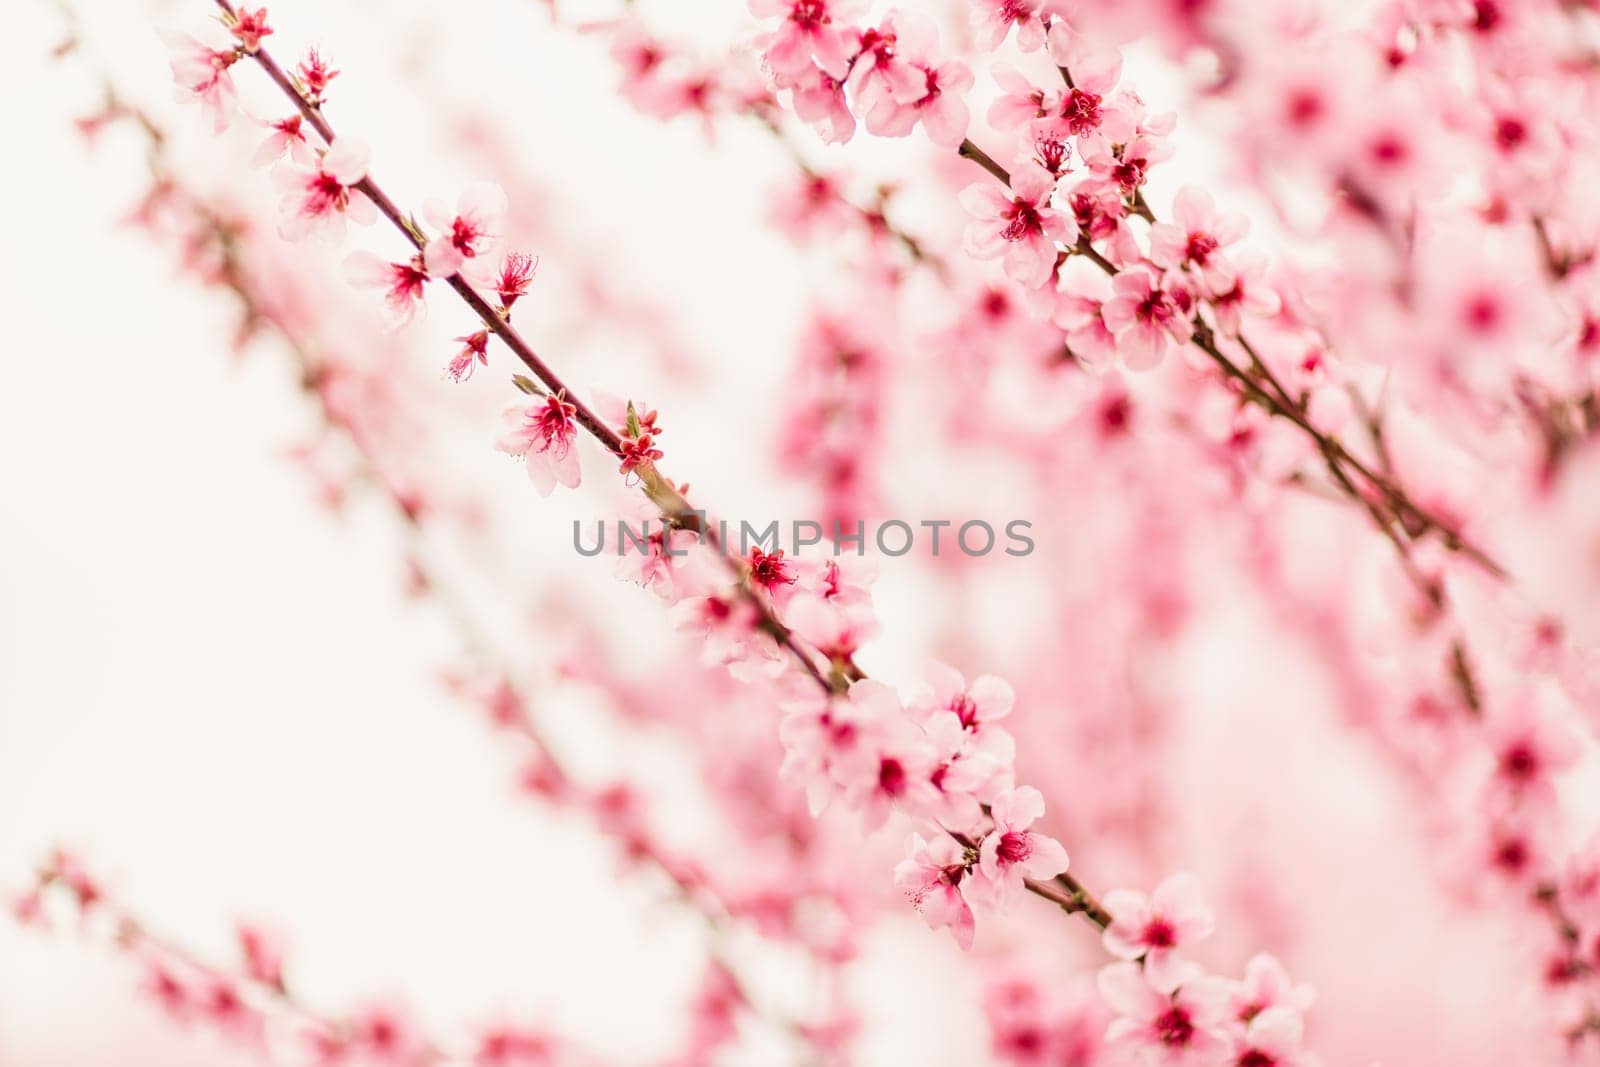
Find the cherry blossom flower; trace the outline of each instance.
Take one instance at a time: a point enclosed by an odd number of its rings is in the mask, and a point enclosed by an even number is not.
[[[901,713],[899,701],[893,690],[881,683],[869,680],[854,684],[844,699],[809,692],[801,699],[786,705],[779,733],[786,753],[780,775],[804,790],[811,813],[817,816],[840,791],[832,770],[867,745],[870,731],[887,717]]]
[[[1070,244],[1076,240],[1076,225],[1049,204],[1055,187],[1054,178],[1042,167],[1028,165],[1012,173],[1010,193],[990,180],[971,185],[961,195],[962,205],[974,219],[965,230],[965,246],[969,253],[981,259],[1003,258],[1007,274],[1020,285],[1037,289],[1050,279],[1055,265],[1058,244]]]
[[[364,142],[351,138],[338,138],[315,164],[306,167],[283,162],[274,172],[274,179],[283,194],[281,202],[280,234],[288,240],[300,240],[309,236],[330,239],[342,236],[346,217],[364,225],[376,219],[376,208],[363,192],[355,188],[365,177],[370,154]]]
[[[470,379],[478,365],[487,366],[487,348],[489,336],[487,330],[478,330],[473,333],[455,338],[462,346],[447,366],[446,373],[454,381],[459,383]]]
[[[391,329],[403,327],[425,308],[424,287],[429,277],[419,255],[404,263],[387,261],[369,252],[359,251],[349,254],[344,263],[345,276],[353,285],[382,289]]]
[[[843,790],[846,806],[861,814],[864,827],[870,832],[882,826],[893,808],[918,816],[931,812],[940,799],[932,781],[936,760],[933,746],[922,732],[900,713],[897,698],[894,713],[884,710],[862,743],[833,763],[832,772]]]
[[[1238,336],[1245,317],[1270,318],[1280,311],[1282,304],[1278,293],[1265,282],[1266,266],[1262,258],[1247,250],[1236,256],[1232,263],[1216,266],[1209,272],[1210,302],[1218,329],[1225,333]]]
[[[319,106],[324,100],[329,83],[341,72],[330,67],[316,48],[311,48],[305,57],[296,67],[295,75],[308,101]]]
[[[971,875],[974,859],[969,850],[950,837],[938,834],[930,842],[918,834],[912,834],[905,845],[909,856],[894,868],[894,883],[932,929],[949,928],[962,950],[970,949],[974,939],[975,923],[971,907],[963,895],[961,885]]]
[[[997,66],[992,72],[992,76],[1003,92],[992,104],[987,116],[989,125],[1000,131],[1010,131],[1051,114],[1059,107],[1059,94],[1035,86],[1028,78],[1011,67]]]
[[[270,132],[251,160],[256,166],[274,162],[286,156],[296,164],[309,165],[314,162],[315,154],[305,134],[303,117],[297,113],[286,118],[265,123]]]
[[[1042,16],[1040,0],[974,0],[971,18],[978,46],[985,51],[996,51],[1012,29],[1016,29],[1018,47],[1025,52],[1037,51],[1045,45],[1045,24]]]
[[[479,273],[474,267],[473,282],[480,287],[494,292],[498,298],[502,312],[507,314],[516,302],[527,293],[538,267],[538,258],[522,252],[511,252],[503,259],[498,269],[486,274]],[[481,262],[481,257],[471,262]]]
[[[1136,890],[1114,890],[1105,895],[1103,903],[1116,919],[1102,934],[1106,950],[1126,960],[1142,959],[1150,987],[1159,992],[1171,992],[1189,977],[1191,968],[1178,957],[1179,948],[1209,936],[1215,925],[1212,913],[1204,906],[1198,881],[1193,875],[1185,873],[1172,876],[1163,881],[1148,899]]]
[[[990,675],[981,676],[968,685],[960,672],[938,661],[930,661],[924,669],[925,683],[913,696],[908,709],[925,721],[940,712],[952,712],[964,730],[979,734],[987,726],[1010,715],[1015,703],[1015,694],[1011,686],[1003,679]]]
[[[996,796],[989,807],[995,828],[983,838],[980,848],[980,871],[997,899],[1004,900],[1020,887],[1024,879],[1048,879],[1068,869],[1068,856],[1064,848],[1052,838],[1030,828],[1045,812],[1044,800],[1038,790],[1030,786],[1023,786]]]
[[[856,16],[862,6],[855,0],[749,0],[749,9],[757,18],[783,18],[783,24],[763,38],[762,44],[765,62],[776,74],[793,76],[801,73],[813,63],[834,78],[843,79],[848,72],[854,43],[848,21]]]
[[[424,254],[429,274],[443,278],[459,272],[467,261],[484,256],[499,239],[504,228],[508,205],[506,195],[499,185],[491,182],[479,182],[467,187],[462,193],[454,214],[438,200],[431,201],[424,207],[424,217],[439,233],[427,243]]]
[[[1553,777],[1576,764],[1581,753],[1576,739],[1556,718],[1542,713],[1533,696],[1525,696],[1500,707],[1486,722],[1486,742],[1495,759],[1494,781],[1496,786],[1513,794],[1533,790],[1548,791],[1554,788]]]
[[[1134,266],[1117,274],[1112,282],[1115,295],[1101,308],[1105,324],[1115,337],[1125,365],[1131,370],[1148,370],[1160,364],[1172,342],[1185,343],[1191,335],[1193,307],[1191,294],[1178,280],[1160,278],[1148,267]]]
[[[887,93],[879,95],[866,114],[865,123],[869,132],[879,136],[899,137],[908,135],[919,120],[932,143],[940,147],[953,150],[965,139],[970,120],[970,114],[964,98],[973,85],[973,74],[964,63],[952,60],[935,67],[930,65],[921,68],[925,77],[924,92],[913,100],[902,101]]]
[[[843,80],[832,76],[818,68],[811,67],[794,76],[781,76],[776,79],[779,86],[790,90],[792,106],[796,114],[801,120],[811,124],[825,143],[845,143],[851,139],[856,129],[856,119],[847,99]]]
[[[198,102],[215,133],[221,133],[227,126],[236,108],[237,94],[229,69],[240,58],[237,50],[219,50],[210,47],[188,34],[163,30],[161,36],[170,53],[170,65],[179,101]]]
[[[1316,1061],[1301,1049],[1304,1025],[1299,1014],[1288,1007],[1275,1007],[1263,1011],[1251,1019],[1243,1032],[1230,1035],[1231,1046],[1226,1063],[1235,1067],[1311,1067]]]
[[[1104,143],[1096,145],[1085,154],[1085,162],[1092,172],[1115,183],[1126,195],[1133,196],[1144,184],[1152,166],[1170,157],[1173,149],[1169,142],[1141,133],[1130,141],[1118,144]]]
[[[1224,986],[1215,979],[1197,978],[1174,992],[1163,992],[1153,987],[1136,963],[1116,963],[1101,969],[1098,979],[1101,995],[1117,1015],[1107,1031],[1107,1049],[1140,1057],[1145,1063],[1199,1067],[1227,1062],[1230,1044],[1223,1027]]]
[[[1013,787],[1011,770],[1015,757],[1014,741],[1005,731],[992,727],[980,737],[973,737],[954,712],[936,712],[922,727],[935,757],[927,779],[936,793],[925,814],[945,828],[965,832],[976,831],[982,819],[982,803]]]
[[[1247,962],[1243,979],[1232,985],[1229,994],[1229,1016],[1246,1025],[1258,1015],[1271,1008],[1285,1007],[1299,1013],[1305,1012],[1315,1000],[1315,992],[1309,986],[1295,985],[1277,959],[1266,953],[1260,953]]]
[[[1186,185],[1174,200],[1173,223],[1158,222],[1150,230],[1150,260],[1163,269],[1191,266],[1216,289],[1225,274],[1225,262],[1221,256],[1221,251],[1243,237],[1248,230],[1248,219],[1237,213],[1219,214],[1211,196],[1203,190]]]
[[[577,428],[574,419],[576,407],[558,395],[548,395],[542,404],[514,405],[503,413],[509,430],[496,445],[500,451],[525,459],[529,476],[540,496],[549,496],[557,484],[573,489],[579,485],[581,474],[575,442]]]
[[[230,31],[247,53],[254,53],[259,50],[261,39],[274,33],[267,21],[267,12],[264,7],[253,10],[240,6],[235,11],[229,26]]]

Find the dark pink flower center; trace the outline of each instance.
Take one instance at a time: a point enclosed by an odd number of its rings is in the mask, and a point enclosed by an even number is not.
[[[1185,253],[1187,260],[1200,265],[1205,265],[1212,253],[1216,251],[1219,246],[1219,242],[1209,234],[1199,231],[1189,233]]]
[[[1138,304],[1136,314],[1140,321],[1151,325],[1162,326],[1172,319],[1176,311],[1175,307],[1164,290],[1157,288],[1151,290]]]
[[[1176,946],[1176,931],[1170,923],[1164,919],[1157,918],[1149,922],[1143,931],[1142,940],[1145,945],[1150,948],[1170,948]]]
[[[791,12],[790,19],[798,25],[809,29],[821,26],[830,21],[825,0],[795,0]]]
[[[1519,782],[1529,782],[1537,776],[1540,766],[1537,752],[1527,742],[1516,742],[1502,753],[1500,763],[1502,773]]]
[[[1001,234],[1005,240],[1015,242],[1043,233],[1043,224],[1038,212],[1034,205],[1017,197],[1007,213],[1008,221]]]
[[[1277,1059],[1262,1050],[1255,1048],[1248,1048],[1237,1059],[1237,1067],[1276,1067]]]
[[[1502,116],[1497,122],[1495,130],[1495,139],[1502,148],[1509,151],[1521,145],[1527,138],[1527,126],[1522,120],[1514,116]]]
[[[475,223],[458,215],[452,222],[450,237],[451,244],[465,257],[473,257],[476,253],[475,244],[483,234]]]
[[[1154,1029],[1161,1043],[1170,1047],[1185,1047],[1191,1042],[1195,1029],[1190,1014],[1184,1007],[1174,1004],[1161,1014],[1154,1022]]]
[[[1026,833],[1007,831],[1001,837],[997,851],[999,858],[1008,865],[1023,862],[1031,855],[1032,849],[1031,841]]]
[[[881,759],[878,776],[879,789],[884,793],[892,797],[901,795],[905,790],[907,783],[907,776],[903,765],[896,759],[891,757]]]
[[[978,708],[969,694],[961,693],[949,704],[949,710],[955,713],[965,729],[972,730],[977,724]]]
[[[1074,136],[1094,131],[1100,125],[1102,99],[1100,95],[1074,87],[1067,94],[1062,103],[1060,114]]]

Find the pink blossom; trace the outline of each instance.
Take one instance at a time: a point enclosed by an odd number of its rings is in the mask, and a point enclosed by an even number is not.
[[[1248,219],[1236,213],[1219,213],[1210,194],[1193,186],[1185,186],[1174,200],[1173,222],[1156,223],[1150,230],[1150,261],[1164,269],[1192,267],[1213,287],[1217,285],[1226,266],[1220,252],[1244,236],[1248,229]]]
[[[848,21],[856,16],[861,5],[855,0],[749,0],[749,10],[758,18],[783,18],[782,25],[764,37],[762,45],[766,63],[776,75],[798,75],[813,63],[834,78],[843,79],[848,72],[854,39]]]
[[[220,133],[226,128],[236,106],[237,94],[229,69],[239,59],[239,51],[213,49],[189,35],[177,32],[164,31],[160,34],[170,53],[170,65],[179,100],[198,102],[215,132]]]
[[[1021,886],[1023,879],[1048,879],[1068,869],[1068,856],[1064,848],[1054,839],[1030,828],[1045,812],[1043,796],[1034,787],[1024,786],[997,795],[989,807],[995,828],[983,838],[980,848],[980,869],[994,895],[1003,900]]]
[[[927,779],[936,792],[925,814],[947,829],[968,832],[978,829],[982,815],[981,803],[1013,787],[1012,768],[1015,757],[1014,741],[1008,733],[996,727],[975,738],[953,712],[936,712],[922,727],[935,757]]]
[[[1177,955],[1180,948],[1209,936],[1215,927],[1213,914],[1204,906],[1198,881],[1191,873],[1172,876],[1163,881],[1149,898],[1134,890],[1114,890],[1104,895],[1105,906],[1116,918],[1102,935],[1106,950],[1123,959],[1134,960],[1142,958],[1150,986],[1159,992],[1171,992],[1187,979],[1191,968]]]
[[[1232,263],[1216,265],[1207,273],[1211,304],[1218,329],[1230,335],[1239,335],[1245,317],[1269,318],[1277,314],[1282,306],[1278,293],[1265,281],[1266,265],[1260,257],[1247,250],[1236,256]]]
[[[1085,162],[1093,173],[1113,182],[1127,195],[1132,196],[1145,184],[1151,167],[1169,157],[1173,151],[1169,142],[1140,132],[1130,141],[1121,144],[1099,143],[1085,154]]]
[[[315,154],[305,135],[303,117],[297,113],[286,118],[265,123],[271,131],[258,149],[251,161],[258,166],[277,161],[286,155],[295,163],[308,166],[314,162]]]
[[[1055,187],[1054,177],[1042,167],[1027,165],[1012,173],[1010,191],[988,180],[969,186],[961,195],[961,204],[974,219],[965,230],[965,246],[969,253],[981,259],[1003,258],[1006,272],[1017,283],[1030,288],[1039,288],[1051,278],[1060,244],[1072,244],[1076,239],[1076,226],[1049,204]]]
[[[1117,1016],[1107,1030],[1107,1048],[1143,1058],[1142,1062],[1183,1067],[1208,1067],[1226,1062],[1230,1045],[1223,1028],[1223,1005],[1226,993],[1219,981],[1203,977],[1187,983],[1175,992],[1164,992],[1153,987],[1136,963],[1115,963],[1100,970],[1098,980],[1101,995]]]
[[[540,496],[549,496],[556,484],[571,488],[577,488],[581,475],[575,443],[577,428],[574,419],[576,407],[559,395],[548,395],[543,403],[511,406],[503,414],[510,430],[496,445],[500,451],[525,459],[529,476]]]
[[[468,261],[461,269],[474,286],[494,293],[498,298],[502,312],[508,314],[513,305],[527,293],[538,267],[538,258],[522,252],[508,253],[497,267],[490,265],[485,257],[480,256]]]
[[[870,109],[886,96],[901,102],[911,102],[926,94],[925,73],[906,57],[930,57],[937,53],[937,29],[932,20],[918,12],[897,8],[887,14],[878,27],[861,31],[858,36],[855,56],[848,71],[847,85],[861,108]]]
[[[365,177],[370,154],[364,142],[351,138],[338,138],[312,166],[297,166],[291,163],[281,163],[274,172],[274,179],[282,193],[279,233],[288,240],[299,240],[309,236],[335,238],[342,236],[346,217],[362,224],[371,223],[376,217],[375,205],[356,187]]]
[[[296,68],[295,75],[308,101],[315,105],[323,103],[329,83],[341,72],[330,67],[316,48],[311,48]]]
[[[894,808],[919,817],[930,813],[939,801],[939,793],[931,782],[937,760],[934,748],[925,735],[902,714],[897,699],[891,712],[885,700],[874,725],[862,743],[833,763],[832,772],[843,790],[846,806],[861,814],[865,828],[870,831],[880,828]]]
[[[856,119],[847,99],[843,80],[835,78],[818,68],[811,67],[794,76],[780,76],[775,80],[779,86],[790,90],[793,109],[800,119],[811,124],[825,143],[846,143],[852,138],[856,127]]]
[[[918,834],[912,834],[905,845],[910,855],[896,866],[894,872],[895,884],[932,929],[948,927],[962,950],[970,949],[974,939],[975,925],[972,908],[963,895],[961,886],[971,873],[974,860],[969,850],[947,835],[936,835],[930,842]]]
[[[1015,26],[1018,46],[1024,52],[1037,51],[1045,45],[1045,24],[1042,17],[1040,0],[974,0],[971,18],[978,47],[986,51],[996,51]]]
[[[1186,343],[1193,332],[1191,294],[1178,280],[1161,278],[1152,270],[1143,266],[1135,266],[1117,273],[1112,283],[1115,295],[1102,306],[1104,322],[1114,335],[1126,366],[1133,370],[1148,370],[1160,364],[1172,342]]]
[[[1010,67],[997,66],[991,74],[1003,92],[992,104],[987,116],[988,123],[997,130],[1010,131],[1041,118],[1055,111],[1059,104],[1059,94],[1035,86],[1028,78]]]
[[[499,185],[491,182],[477,182],[463,190],[453,215],[441,202],[431,201],[425,206],[424,217],[439,233],[427,243],[424,255],[429,274],[444,278],[461,271],[465,262],[485,255],[500,238],[504,228],[508,205],[506,195]]]
[[[391,329],[399,328],[409,323],[417,314],[425,309],[424,287],[429,278],[420,256],[415,256],[408,262],[390,262],[366,251],[356,251],[347,256],[344,265],[346,277],[353,285],[382,289]]]
[[[1271,1008],[1285,1007],[1299,1013],[1306,1011],[1315,999],[1315,993],[1309,986],[1295,985],[1279,961],[1267,953],[1260,953],[1250,959],[1246,965],[1243,979],[1231,987],[1229,995],[1229,1016],[1246,1025],[1258,1015]]]
[[[1535,698],[1529,694],[1500,707],[1490,715],[1485,725],[1487,744],[1495,759],[1494,782],[1497,787],[1514,794],[1532,790],[1545,791],[1553,789],[1554,777],[1576,764],[1581,754],[1576,737],[1554,717],[1542,712]]]
[[[900,713],[899,701],[892,688],[868,679],[852,686],[847,697],[833,697],[809,692],[801,699],[786,706],[779,733],[786,753],[780,775],[804,790],[812,815],[820,813],[840,791],[832,770],[868,746],[870,731],[887,718]]]
[[[940,712],[952,712],[964,730],[979,734],[987,726],[1010,715],[1015,703],[1015,692],[1006,680],[990,675],[979,676],[969,686],[960,672],[938,661],[930,661],[924,669],[925,683],[912,697],[908,708],[925,721]]]
[[[447,376],[457,383],[470,379],[477,366],[487,366],[487,348],[489,336],[487,330],[479,330],[470,334],[455,338],[462,346],[452,358],[446,369]]]
[[[1230,1034],[1231,1048],[1226,1063],[1234,1067],[1312,1067],[1315,1061],[1301,1047],[1304,1025],[1299,1014],[1292,1009],[1280,1006],[1268,1009],[1253,1017],[1242,1032]]]
[[[241,6],[236,9],[231,20],[228,24],[230,31],[247,53],[256,53],[259,49],[261,39],[274,32],[267,21],[267,12],[264,7],[253,10]]]
[[[879,95],[866,114],[865,122],[869,131],[877,136],[898,137],[908,135],[919,120],[930,139],[936,146],[953,150],[965,139],[971,118],[964,97],[973,85],[973,74],[964,63],[952,60],[935,67],[931,65],[920,67],[925,79],[924,93],[915,99],[902,101],[887,93]]]

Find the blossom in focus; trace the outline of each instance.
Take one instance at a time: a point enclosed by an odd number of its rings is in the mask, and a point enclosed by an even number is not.
[[[571,489],[578,486],[581,475],[575,443],[577,428],[574,419],[576,407],[560,396],[550,395],[541,403],[511,406],[503,415],[508,428],[497,444],[498,450],[525,459],[530,479],[541,496],[549,496],[557,483]]]
[[[1056,840],[1033,829],[1033,824],[1044,815],[1044,797],[1032,786],[1023,786],[996,796],[989,807],[995,828],[983,838],[980,848],[980,869],[994,895],[1003,900],[1021,887],[1023,879],[1048,879],[1067,870],[1069,861],[1066,851]]]
[[[274,180],[281,193],[279,233],[287,240],[299,240],[309,237],[335,239],[343,235],[346,217],[364,225],[376,219],[376,208],[363,192],[355,188],[365,177],[370,154],[366,144],[358,139],[341,137],[334,141],[317,162],[307,167],[284,162],[274,170]]]
[[[1203,902],[1198,881],[1192,874],[1183,873],[1164,880],[1149,898],[1134,890],[1113,890],[1105,895],[1104,904],[1116,918],[1103,934],[1104,945],[1111,954],[1129,960],[1143,959],[1144,972],[1151,987],[1161,992],[1170,992],[1185,981],[1188,971],[1177,951],[1182,947],[1209,936],[1215,924],[1213,915]]]
[[[445,278],[462,270],[467,261],[484,256],[500,238],[504,229],[509,202],[502,188],[493,182],[476,182],[462,192],[454,213],[437,200],[429,201],[424,210],[424,217],[438,232],[426,245],[424,256],[429,273],[436,277]]]
[[[1042,166],[1030,165],[1018,168],[1011,176],[1010,190],[988,179],[968,187],[961,195],[961,204],[973,218],[966,228],[964,242],[969,253],[981,259],[1003,258],[1006,273],[1020,285],[1036,289],[1050,278],[1056,262],[1058,244],[1070,244],[1076,240],[1076,228],[1072,221],[1050,205],[1056,181]]]
[[[948,927],[962,950],[970,949],[974,939],[975,925],[973,912],[961,889],[962,883],[971,875],[972,859],[967,849],[948,835],[937,835],[930,841],[914,833],[907,841],[908,856],[894,868],[894,883],[933,930]]]

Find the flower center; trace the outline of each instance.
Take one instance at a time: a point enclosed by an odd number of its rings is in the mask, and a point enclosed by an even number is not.
[[[1197,264],[1204,265],[1219,246],[1218,240],[1208,234],[1199,231],[1189,234],[1186,250],[1186,257],[1191,261]]]
[[[1009,220],[1001,235],[1005,240],[1015,242],[1043,232],[1042,222],[1037,211],[1032,204],[1020,199],[1015,199],[1009,213]]]
[[[1007,831],[1002,835],[998,849],[998,854],[1001,859],[1009,864],[1019,863],[1025,860],[1031,855],[1032,847],[1027,835],[1013,831]]]
[[[1188,1011],[1181,1006],[1172,1005],[1155,1020],[1154,1028],[1161,1042],[1170,1047],[1185,1047],[1191,1042],[1194,1032],[1194,1026]]]
[[[880,763],[878,782],[880,790],[890,796],[899,796],[904,792],[907,782],[907,777],[904,767],[898,760],[891,758],[884,758]]]
[[[820,26],[829,22],[825,0],[796,0],[793,6],[790,19],[803,27],[812,28]]]
[[[1061,115],[1066,122],[1071,133],[1075,135],[1091,132],[1100,125],[1102,96],[1074,87],[1068,94],[1062,104]]]
[[[1148,923],[1143,933],[1143,943],[1150,948],[1170,948],[1176,945],[1176,932],[1170,923],[1164,919],[1155,919]]]

